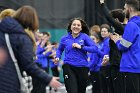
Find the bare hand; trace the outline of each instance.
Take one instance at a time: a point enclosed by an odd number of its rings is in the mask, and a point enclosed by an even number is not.
[[[77,44],[79,43],[74,43],[73,42],[72,47],[76,48],[81,49],[81,45]]]
[[[56,65],[59,61],[59,58],[55,58],[54,62]]]
[[[100,4],[103,4],[104,2],[104,0],[100,0]]]
[[[101,65],[104,66],[106,66],[109,62],[109,56],[108,55],[104,55]]]
[[[51,80],[49,85],[54,88],[58,88],[59,87],[63,85],[58,81],[59,79],[59,77],[53,77],[52,80]]]
[[[119,40],[121,40],[121,36],[119,36],[116,32],[115,35],[111,34],[110,35],[111,41],[112,39],[115,43]]]

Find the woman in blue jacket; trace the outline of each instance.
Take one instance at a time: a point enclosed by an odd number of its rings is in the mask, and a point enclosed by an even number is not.
[[[78,18],[75,18],[70,21],[70,22],[67,29],[68,33],[67,35],[62,37],[56,54],[56,62],[59,61],[59,60],[61,56],[63,51],[65,50],[65,55],[63,69],[64,80],[67,92],[70,93],[85,93],[87,84],[88,74],[88,65],[87,56],[87,52],[96,52],[98,48],[97,47],[93,41],[92,41],[88,35],[89,31],[89,30],[86,24],[82,19]]]

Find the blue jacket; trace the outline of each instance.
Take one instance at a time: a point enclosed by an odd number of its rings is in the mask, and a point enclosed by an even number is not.
[[[52,68],[60,66],[60,65],[59,61],[58,64],[55,64],[53,60],[54,59],[49,59],[49,67]],[[53,48],[54,51],[58,50],[56,49],[58,48]]]
[[[131,18],[130,19],[125,27],[124,33],[122,37],[122,40],[117,41],[116,43],[118,48],[123,52],[120,65],[120,71],[123,72],[139,73],[140,73],[140,57],[139,59],[140,55],[140,16],[135,16]]]
[[[41,63],[42,68],[47,68],[48,67],[49,55],[53,52],[47,52],[44,56],[43,52],[45,52],[45,51],[44,47],[40,47],[40,43],[37,48],[37,52],[36,52],[38,59],[35,61],[38,62],[40,65]]]
[[[93,42],[87,34],[81,33],[75,38],[74,39],[69,31],[68,35],[65,36],[61,38],[61,40],[59,46],[57,50],[56,57],[60,58],[62,54],[62,53],[65,49],[65,54],[64,63],[65,63],[78,67],[88,67],[87,54],[87,52],[97,52],[97,48],[98,49],[94,42]],[[74,48],[72,46],[73,43],[77,43],[83,46],[83,48],[82,49]]]
[[[103,57],[105,56],[103,55],[109,55],[109,49],[110,51],[109,44],[109,38],[105,38],[104,40],[97,45],[98,46],[98,50],[97,53],[91,53],[89,65],[90,71],[95,72],[100,71],[100,69]]]
[[[27,34],[24,31],[23,27],[14,19],[10,17],[8,17],[4,19],[0,22],[0,47],[4,47],[8,53],[9,53],[7,47],[4,35],[4,33],[8,33],[10,37],[10,41],[16,57],[18,61],[19,66],[22,72],[24,70],[30,75],[34,77],[32,78],[37,78],[39,80],[43,83],[47,85],[48,85],[52,78],[53,77],[51,77],[40,69],[38,67],[33,60],[33,45],[31,40]],[[15,68],[14,64],[9,54],[8,54],[8,57],[4,65],[0,66],[0,93],[20,93],[20,87],[18,77]]]

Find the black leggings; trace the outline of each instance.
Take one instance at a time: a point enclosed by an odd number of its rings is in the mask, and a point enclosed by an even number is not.
[[[68,64],[64,64],[63,67],[63,73],[65,85],[66,89],[68,93],[85,93],[86,91],[87,82],[88,78],[88,71],[89,71],[87,67],[78,67],[72,66]]]

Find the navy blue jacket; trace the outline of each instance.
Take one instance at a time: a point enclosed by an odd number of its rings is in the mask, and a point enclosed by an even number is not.
[[[23,27],[14,19],[10,17],[6,17],[8,18],[3,19],[0,24],[0,47],[1,47],[5,48],[8,54],[8,57],[5,63],[1,66],[0,67],[0,93],[20,93],[20,87],[18,77],[15,68],[14,64],[9,54],[6,43],[4,35],[6,33],[8,33],[10,37],[10,41],[16,57],[18,61],[19,66],[21,69],[21,71],[25,70],[28,74],[35,78],[36,78],[47,85],[48,85],[52,78],[53,77],[51,77],[40,69],[38,67],[33,60],[33,45],[31,40],[27,34],[24,31]]]

